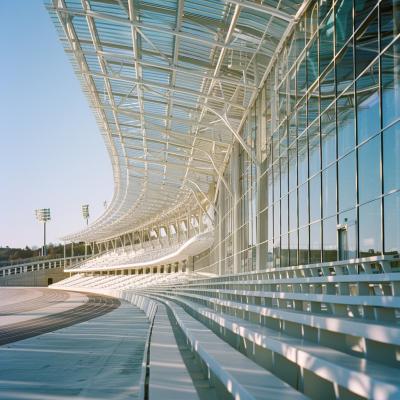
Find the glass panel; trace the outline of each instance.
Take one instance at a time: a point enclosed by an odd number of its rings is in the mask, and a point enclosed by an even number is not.
[[[398,0],[382,0],[380,6],[381,23],[380,27],[381,35],[381,49],[384,49],[393,39],[400,31],[400,9]]]
[[[306,107],[305,101],[302,101],[299,105],[297,111],[297,135],[299,136],[303,133],[307,126],[307,122]]]
[[[307,114],[308,121],[308,125],[316,119],[319,115],[319,90],[318,86],[316,87],[315,87],[313,91],[308,98],[307,107],[308,105],[308,116]]]
[[[380,166],[380,156],[381,150],[380,139],[380,135],[378,135],[360,147],[358,155],[358,179],[359,203],[363,203],[376,198],[381,195]]]
[[[278,162],[274,164],[273,168],[274,184],[274,201],[278,200],[280,197],[280,173],[279,160]]]
[[[333,165],[328,168],[322,172],[322,202],[323,216],[324,218],[328,216],[334,215],[336,212],[336,165]]]
[[[400,192],[399,192],[386,196],[384,199],[384,216],[385,248],[385,253],[399,253],[400,251]]]
[[[297,253],[298,241],[298,236],[297,238],[298,231],[296,231],[289,234],[289,240],[290,250],[289,257],[290,257],[289,262],[290,264],[288,265],[298,265]]]
[[[330,12],[329,16],[325,19],[320,28],[319,35],[320,35],[319,39],[320,43],[320,70],[322,73],[325,69],[333,59],[333,43],[334,27],[334,23],[333,12]]]
[[[356,77],[375,59],[379,52],[378,33],[378,14],[376,10],[372,17],[361,27],[356,36]]]
[[[282,235],[281,238],[281,254],[280,267],[287,267],[289,264],[289,244],[288,239],[289,241],[288,235]]]
[[[357,123],[358,143],[360,143],[374,134],[380,129],[379,98],[379,89],[378,63],[375,63],[372,67],[365,72],[357,81],[356,85],[357,87]]]
[[[317,35],[313,40],[313,42],[307,52],[307,77],[308,87],[311,87],[313,83],[314,83],[318,76],[318,44]]]
[[[321,79],[320,84],[320,101],[321,113],[335,100],[335,78],[333,64],[332,64],[328,73]]]
[[[284,157],[283,155],[280,160],[281,164],[281,196],[287,194],[288,190],[288,161],[286,155],[286,153]]]
[[[379,199],[374,201],[366,204],[359,207],[359,237],[360,257],[366,257],[382,253],[381,232],[381,203]]]
[[[322,151],[322,168],[324,168],[335,160],[336,160],[336,124],[335,111],[335,107],[333,104],[321,117],[321,129]]]
[[[356,30],[365,19],[377,3],[377,2],[369,0],[358,0],[356,1],[355,2],[355,28]]]
[[[294,112],[289,121],[289,126],[288,145],[290,146],[294,143],[297,137],[297,129],[296,112],[295,114]]]
[[[310,263],[316,263],[321,262],[321,231],[320,222],[309,225],[311,226],[310,227]]]
[[[281,234],[286,234],[288,231],[288,196],[286,196],[281,199]]]
[[[319,124],[316,120],[309,128],[308,133],[309,139],[308,137],[309,147],[309,175],[312,176],[320,170],[320,143]]]
[[[307,224],[308,224],[308,183],[306,183],[299,187],[298,192],[298,198],[299,202],[298,206],[299,214],[299,226],[303,226]]]
[[[289,194],[289,230],[291,231],[297,229],[297,193],[295,189],[294,191]]]
[[[344,252],[345,256],[340,259],[351,259],[357,257],[357,224],[356,209],[353,209],[346,212],[339,214],[339,224],[346,226],[346,236],[345,234],[346,241],[344,244]]]
[[[321,175],[319,174],[311,179],[310,180],[310,222],[318,220],[321,218],[321,206],[320,202],[321,188]]]
[[[300,59],[298,63],[297,78],[297,96],[298,100],[305,95],[307,89],[306,72],[306,58],[303,56],[301,60]]]
[[[309,242],[309,231],[308,233],[309,228],[307,225],[306,227],[299,229],[299,265],[309,264],[308,252]]]
[[[352,83],[354,79],[353,58],[353,47],[351,41],[342,52],[338,56],[336,62],[336,72],[337,86],[337,90],[338,96],[342,92]]]
[[[332,217],[324,220],[323,223],[323,262],[336,261],[337,259],[337,230],[336,217]]]
[[[355,145],[355,124],[354,101],[354,96],[353,91],[351,86],[348,91],[341,96],[337,101],[337,116],[338,152],[339,156],[343,155],[353,149]]]
[[[336,16],[335,20],[336,30],[336,48],[340,49],[350,37],[353,31],[352,10],[352,1],[346,0],[338,0],[335,7]]]
[[[356,153],[352,152],[339,161],[338,165],[339,181],[339,185],[338,189],[339,195],[339,209],[340,211],[352,208],[356,205],[356,189],[355,166],[355,154]]]
[[[290,190],[294,189],[297,185],[297,151],[296,142],[289,150],[288,155],[289,153],[289,190]]]
[[[387,129],[383,132],[383,160],[384,192],[386,193],[392,190],[396,189],[400,189],[400,122],[391,127]]]
[[[387,50],[381,58],[382,90],[382,106],[383,128],[400,117],[400,38],[396,43]],[[399,10],[400,8],[400,2],[399,4]]]
[[[279,268],[280,266],[280,238],[276,238],[275,240],[274,238],[274,245],[273,249],[274,259],[274,264],[276,268]]]
[[[278,201],[274,203],[274,233],[274,239],[277,239],[280,235],[280,202]]]
[[[307,136],[308,135],[304,134],[298,139],[298,178],[299,184],[300,184],[306,181],[308,177],[308,164],[307,143]]]
[[[324,1],[320,1],[319,10],[319,22],[321,22],[325,17],[331,8],[333,3],[333,0],[326,0]],[[329,20],[329,17],[328,18]]]

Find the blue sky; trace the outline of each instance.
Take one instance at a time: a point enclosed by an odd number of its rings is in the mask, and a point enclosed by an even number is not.
[[[34,209],[51,207],[52,219],[48,226],[48,240],[56,243],[62,235],[84,228],[84,223],[81,213],[81,205],[89,203],[92,221],[102,213],[104,200],[110,201],[113,189],[111,166],[103,140],[87,101],[73,72],[72,67],[59,41],[54,27],[41,0],[0,0],[0,13],[2,20],[0,27],[0,49],[1,53],[0,74],[0,246],[42,245],[42,226],[35,220]]]

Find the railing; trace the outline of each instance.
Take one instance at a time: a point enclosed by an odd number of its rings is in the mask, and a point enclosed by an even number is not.
[[[46,269],[63,268],[69,267],[88,258],[88,256],[84,256],[65,257],[67,258],[59,257],[50,259],[46,259],[24,262],[17,264],[10,265],[4,266],[0,266],[0,277],[19,274],[29,272],[37,271]]]

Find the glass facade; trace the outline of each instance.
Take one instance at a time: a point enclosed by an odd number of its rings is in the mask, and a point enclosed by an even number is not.
[[[211,252],[211,262],[223,273],[236,268],[236,272],[275,267],[281,267],[356,257],[398,253],[400,249],[400,6],[399,0],[365,1],[338,0],[311,3],[294,28],[276,59],[242,130],[242,136],[255,155],[252,159],[238,144],[237,157],[234,152],[225,172],[226,180],[230,182],[233,196],[221,188],[218,198],[222,228]],[[239,183],[234,182],[236,174]]]

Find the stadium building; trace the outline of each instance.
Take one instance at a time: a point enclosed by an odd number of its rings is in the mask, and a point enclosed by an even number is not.
[[[400,3],[396,0],[49,0],[45,3],[96,117],[110,157],[114,175],[114,197],[103,215],[83,230],[63,238],[68,242],[86,242],[90,257],[65,269],[71,276],[55,284],[55,288],[107,294],[132,301],[146,312],[152,324],[153,337],[159,331],[158,319],[168,315],[172,324],[176,323],[221,398],[252,399],[305,398],[322,399],[399,399],[400,333]],[[181,385],[192,396],[190,379]],[[150,366],[150,399],[152,377],[159,376]]]

